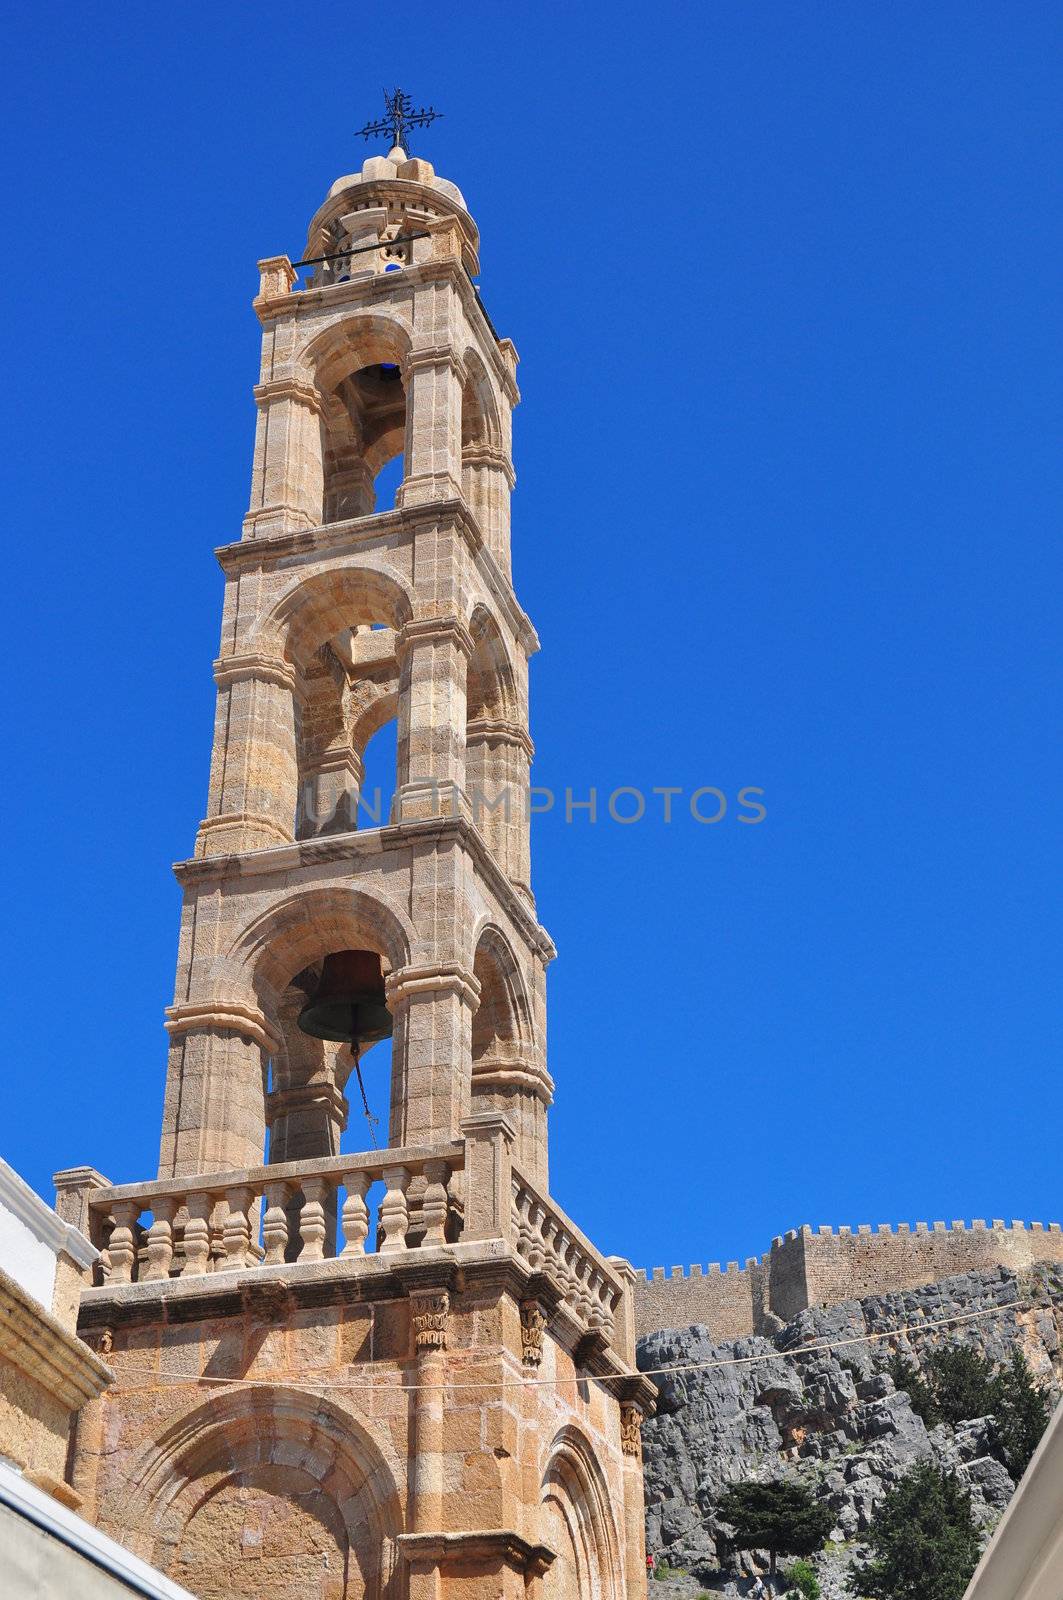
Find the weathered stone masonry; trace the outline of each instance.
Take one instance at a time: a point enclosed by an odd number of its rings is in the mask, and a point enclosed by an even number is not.
[[[58,1175],[63,1213],[101,1253],[81,1292],[79,1328],[107,1357],[116,1381],[81,1413],[71,1473],[88,1515],[204,1600],[624,1600],[646,1591],[640,1425],[655,1389],[634,1367],[634,1275],[626,1262],[604,1258],[549,1197],[545,971],[555,952],[532,898],[528,822],[528,660],[538,641],[510,580],[511,411],[518,401],[515,348],[489,325],[476,292],[479,234],[458,189],[398,148],[337,181],[309,226],[306,283],[284,256],[260,261],[262,349],[251,501],[240,539],[217,552],[226,578],[208,803],[192,857],[176,867],[184,896],[157,1180],[116,1185],[88,1166]],[[343,1152],[353,1056],[345,1035],[304,1029],[300,1017],[334,957],[370,957],[392,1032],[390,1118],[386,1148]],[[397,722],[396,793],[390,817],[361,828],[357,802],[368,739],[386,720]],[[404,469],[394,508],[376,508],[376,475],[400,453]]]
[[[1063,1231],[1058,1224],[974,1220],[969,1226],[962,1221],[907,1224],[838,1229],[802,1227],[774,1240],[767,1254],[725,1265],[673,1267],[667,1277],[662,1266],[636,1276],[636,1320],[638,1334],[695,1324],[706,1325],[719,1340],[772,1332],[775,1317],[786,1323],[806,1309],[832,1305],[871,1294],[886,1294],[914,1288],[958,1274],[1000,1265],[1023,1271],[1036,1261],[1063,1262]]]

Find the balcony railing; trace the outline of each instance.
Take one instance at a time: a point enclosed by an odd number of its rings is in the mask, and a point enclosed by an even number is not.
[[[163,1283],[221,1273],[283,1267],[287,1273],[332,1261],[338,1273],[357,1273],[374,1256],[380,1268],[417,1250],[453,1248],[458,1258],[473,1261],[482,1251],[496,1261],[499,1244],[511,1250],[528,1268],[531,1296],[544,1296],[567,1316],[576,1333],[632,1361],[632,1327],[624,1264],[606,1260],[557,1205],[512,1166],[512,1128],[498,1112],[480,1112],[463,1121],[461,1140],[435,1146],[395,1148],[137,1184],[111,1185],[91,1168],[79,1168],[57,1175],[60,1214],[87,1232],[102,1253],[95,1270],[97,1290]]]
[[[515,1249],[535,1272],[541,1273],[556,1284],[569,1311],[590,1330],[599,1332],[606,1341],[612,1341],[625,1287],[614,1270],[567,1217],[554,1203],[543,1196],[515,1170],[513,1174],[513,1224]]]
[[[249,1170],[94,1189],[87,1196],[90,1235],[101,1250],[100,1279],[110,1284],[153,1281],[238,1269],[320,1261],[336,1256],[355,1257],[374,1252],[385,1255],[452,1241],[460,1229],[460,1205],[450,1181],[464,1165],[464,1143],[427,1148],[395,1149],[261,1167]]]

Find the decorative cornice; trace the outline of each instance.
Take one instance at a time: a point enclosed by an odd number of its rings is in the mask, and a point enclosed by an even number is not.
[[[530,1090],[548,1107],[553,1103],[554,1081],[546,1070],[532,1063],[479,1061],[472,1064],[472,1081],[477,1089],[506,1089],[513,1088]]]
[[[74,1334],[69,1332],[8,1274],[0,1268],[0,1356],[38,1386],[54,1396],[67,1410],[74,1411],[99,1395],[114,1378],[113,1372]]]
[[[260,1008],[238,1000],[218,1000],[203,1003],[183,1002],[166,1008],[166,1030],[175,1038],[191,1032],[223,1030],[234,1032],[250,1038],[264,1048],[274,1052],[280,1050],[282,1041]]]
[[[405,356],[402,363],[402,376],[405,381],[409,373],[419,370],[444,366],[452,368],[464,384],[467,374],[465,365],[452,344],[438,344],[437,345],[412,349]]]
[[[298,674],[294,665],[282,657],[261,652],[241,652],[216,659],[213,664],[214,681],[219,687],[250,679],[265,681],[295,693],[298,686]]]
[[[395,654],[400,664],[408,649],[417,641],[452,641],[469,660],[475,651],[475,643],[467,626],[456,615],[414,618],[404,624],[397,634]]]
[[[418,994],[431,993],[455,993],[474,1008],[479,1002],[480,984],[471,971],[457,963],[436,963],[402,968],[387,975],[385,979],[385,991],[389,1005],[394,1006]]]
[[[502,448],[491,444],[478,444],[464,448],[462,452],[462,466],[481,466],[501,471],[506,479],[511,491],[516,485],[516,475],[510,458]]]
[[[314,386],[291,378],[271,380],[254,386],[253,393],[256,404],[261,410],[277,401],[291,401],[311,409],[319,416],[325,416],[325,407],[323,397]]]
[[[534,745],[526,728],[513,720],[483,717],[468,721],[466,731],[466,745],[484,743],[492,746],[507,745],[521,749],[531,763],[534,757]]]
[[[311,1107],[325,1109],[333,1118],[345,1124],[348,1107],[347,1097],[334,1082],[312,1082],[308,1084],[271,1089],[265,1096],[265,1118],[267,1127],[271,1128],[278,1118],[295,1111],[301,1111]]]
[[[227,812],[203,819],[196,834],[198,838],[205,839],[214,833],[249,826],[274,834],[278,845],[289,845],[293,842],[290,833],[286,832],[273,818],[258,813],[246,812]],[[196,859],[224,860],[229,858],[230,852],[212,857],[202,852]]]
[[[341,553],[356,546],[369,546],[427,523],[440,524],[451,518],[468,546],[493,598],[528,657],[540,648],[535,628],[517,600],[512,582],[487,547],[475,516],[462,498],[454,496],[331,523],[316,523],[243,539],[215,548],[215,556],[226,573],[302,556],[313,557]],[[243,525],[250,526],[255,518],[267,519],[283,508],[269,507],[247,515]],[[291,515],[306,516],[292,510]]]
[[[407,1563],[423,1568],[445,1569],[452,1565],[475,1566],[501,1561],[516,1572],[542,1576],[554,1561],[557,1554],[545,1545],[531,1543],[512,1530],[478,1530],[458,1533],[406,1533],[398,1535],[396,1542]]]
[[[351,860],[429,841],[440,843],[456,840],[473,856],[476,867],[525,941],[546,965],[556,956],[556,948],[523,895],[503,873],[474,824],[465,817],[452,815],[410,819],[378,828],[364,828],[348,834],[219,855],[194,857],[174,864],[173,870],[180,884],[213,883],[232,877],[252,877],[296,870],[324,859],[334,861]]]
[[[88,1268],[99,1258],[99,1252],[77,1228],[61,1219],[51,1207],[34,1191],[8,1163],[0,1157],[0,1207],[14,1215],[35,1237],[55,1254],[66,1253],[80,1269]]]

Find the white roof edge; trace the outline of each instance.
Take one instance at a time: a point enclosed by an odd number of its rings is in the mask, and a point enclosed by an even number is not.
[[[64,1251],[81,1267],[88,1267],[98,1259],[100,1253],[79,1229],[63,1221],[57,1214],[4,1159],[0,1156],[0,1207],[5,1207],[33,1232],[40,1241],[56,1252]]]
[[[44,1530],[98,1567],[108,1572],[136,1593],[154,1600],[194,1600],[193,1596],[49,1495],[29,1482],[9,1466],[0,1461],[0,1504]]]

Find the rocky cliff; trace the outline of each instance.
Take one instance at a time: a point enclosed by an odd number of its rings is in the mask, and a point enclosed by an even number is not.
[[[742,1595],[755,1564],[731,1553],[713,1508],[723,1486],[746,1477],[795,1476],[827,1503],[834,1517],[830,1546],[818,1562],[826,1600],[843,1600],[845,1575],[881,1497],[917,1459],[929,1458],[958,1471],[971,1490],[976,1513],[988,1536],[1014,1489],[1013,1481],[992,1452],[992,1421],[985,1418],[928,1429],[884,1369],[895,1350],[917,1363],[930,1344],[957,1342],[972,1345],[998,1364],[1018,1345],[1035,1375],[1058,1399],[1063,1375],[1063,1267],[1040,1262],[1022,1273],[1002,1267],[960,1275],[911,1291],[863,1298],[818,1311],[809,1309],[771,1335],[713,1344],[706,1329],[698,1327],[652,1333],[639,1342],[639,1366],[644,1370],[757,1356],[756,1362],[658,1376],[659,1410],[643,1429],[649,1552],[692,1575],[680,1588]],[[798,1355],[787,1354],[815,1341],[839,1341],[904,1328],[896,1337]],[[992,1314],[951,1328],[929,1329],[926,1324],[976,1311]]]

